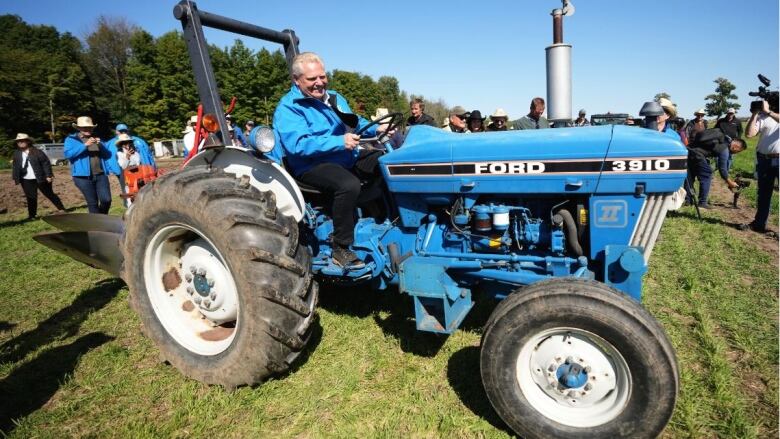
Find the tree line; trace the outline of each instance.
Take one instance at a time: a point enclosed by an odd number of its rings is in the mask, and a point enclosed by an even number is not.
[[[172,31],[156,37],[124,19],[102,16],[97,19],[95,30],[86,36],[83,42],[68,32],[60,33],[53,26],[31,25],[14,15],[0,15],[0,28],[4,30],[0,43],[0,155],[7,156],[13,147],[12,140],[18,132],[25,132],[41,143],[63,140],[72,131],[71,124],[80,115],[90,115],[98,126],[96,132],[103,138],[111,137],[116,123],[123,122],[129,125],[133,133],[149,140],[180,137],[188,117],[195,113],[199,100],[186,46],[181,33]],[[241,123],[251,119],[260,124],[270,124],[277,102],[290,88],[290,80],[284,55],[279,51],[251,50],[238,39],[229,47],[208,46],[221,97],[227,102],[236,95],[237,102],[233,115]],[[329,72],[330,86],[343,94],[356,112],[369,117],[379,107],[402,112],[407,111],[410,96],[400,90],[398,80],[390,75],[376,79],[356,72],[334,70]],[[429,113],[445,117],[447,105],[439,101],[429,103]]]

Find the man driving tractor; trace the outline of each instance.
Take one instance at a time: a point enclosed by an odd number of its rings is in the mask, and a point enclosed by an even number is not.
[[[273,123],[277,143],[272,155],[280,163],[282,158],[295,178],[332,196],[333,234],[332,260],[341,267],[349,269],[360,269],[366,265],[349,248],[353,242],[354,212],[361,190],[361,179],[378,181],[381,177],[378,165],[379,151],[360,148],[360,136],[354,132],[368,126],[371,122],[353,113],[343,96],[327,88],[328,80],[323,62],[315,53],[305,52],[296,56],[292,64],[293,87],[280,101],[274,114]],[[372,126],[364,133],[373,136],[379,128]]]

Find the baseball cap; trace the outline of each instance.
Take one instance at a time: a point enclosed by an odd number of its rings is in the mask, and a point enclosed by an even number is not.
[[[123,123],[119,123],[121,124],[116,125],[115,130],[118,131],[128,131],[129,129],[127,125]]]

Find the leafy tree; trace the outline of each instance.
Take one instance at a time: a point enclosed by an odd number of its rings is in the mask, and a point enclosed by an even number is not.
[[[130,24],[125,18],[100,16],[97,20],[96,29],[85,38],[89,48],[83,58],[95,90],[95,101],[101,111],[101,122],[108,123],[110,118],[114,121],[124,121],[129,114],[130,104],[127,88],[127,67],[131,53],[131,39],[134,33],[138,30],[137,26]]]
[[[710,101],[705,104],[705,110],[709,116],[714,116],[719,118],[727,112],[728,108],[734,108],[738,110],[741,105],[735,100],[739,97],[732,92],[737,88],[728,79],[720,77],[714,80],[717,85],[714,93],[706,96],[705,100]]]

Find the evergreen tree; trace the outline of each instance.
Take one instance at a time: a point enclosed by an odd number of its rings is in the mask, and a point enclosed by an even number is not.
[[[714,94],[710,94],[704,99],[710,101],[705,104],[705,110],[709,116],[714,116],[719,118],[727,112],[728,108],[734,108],[738,110],[741,106],[736,100],[739,97],[732,92],[737,88],[728,79],[719,77],[713,81],[717,84]]]

